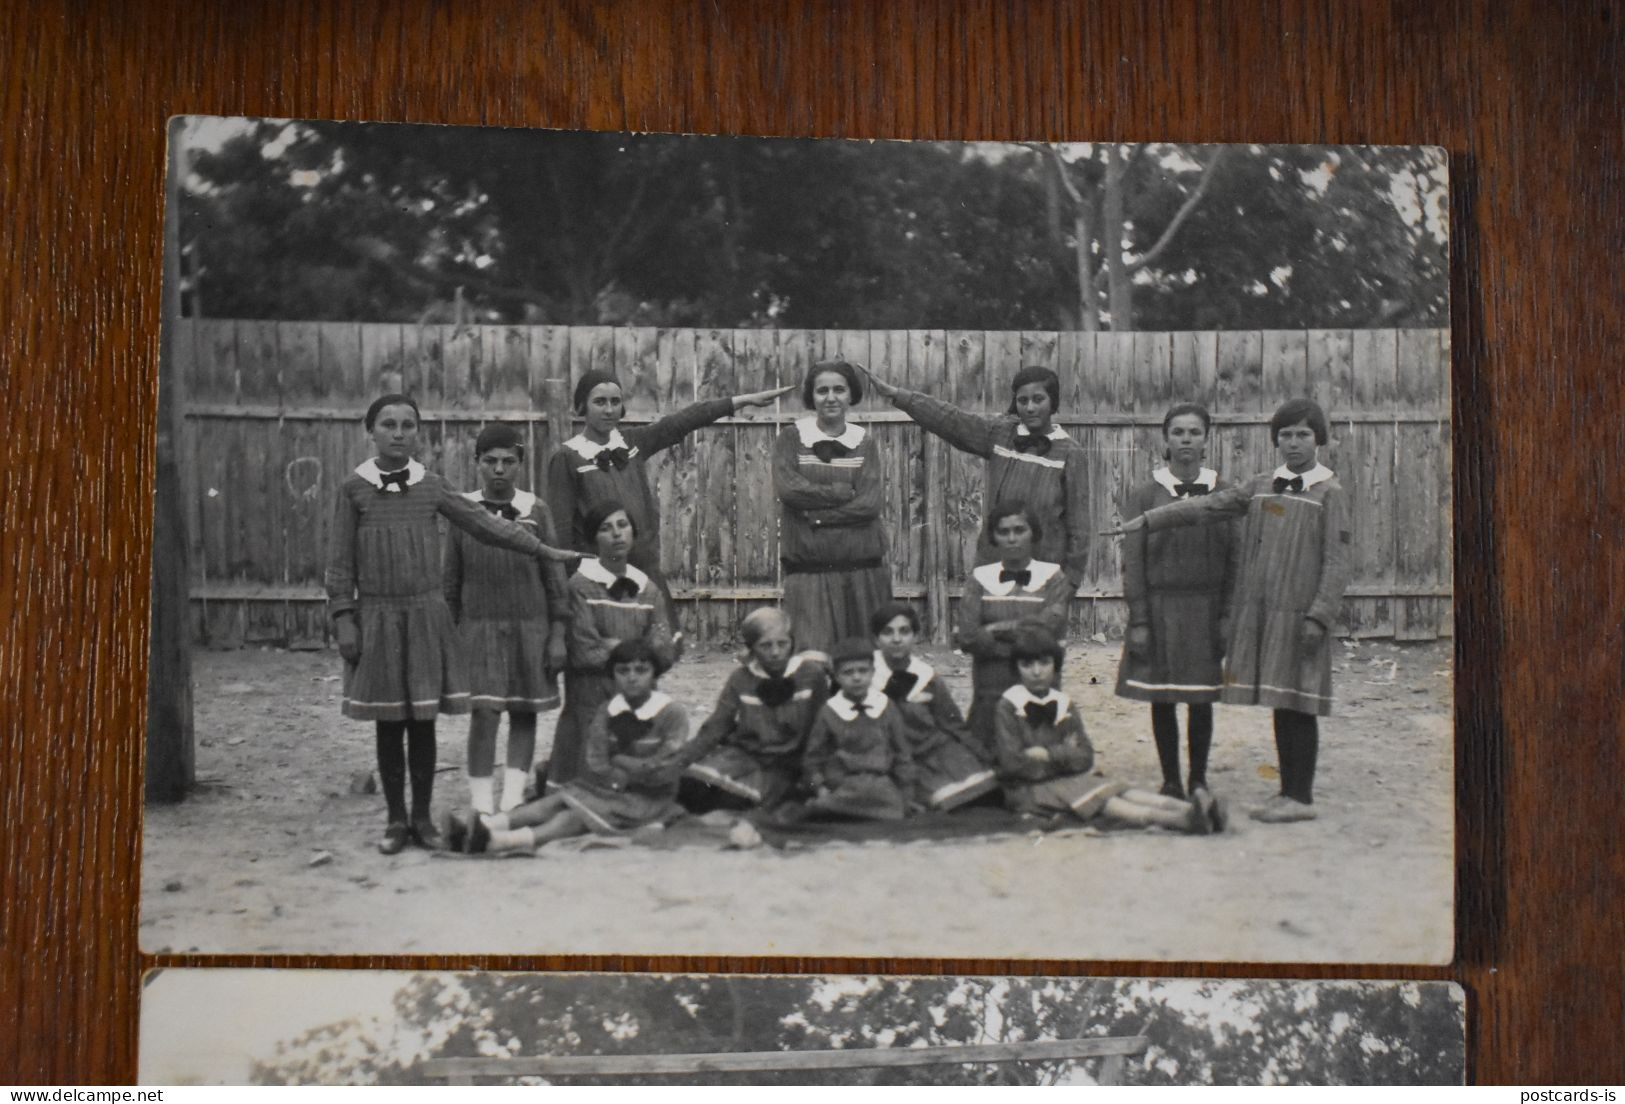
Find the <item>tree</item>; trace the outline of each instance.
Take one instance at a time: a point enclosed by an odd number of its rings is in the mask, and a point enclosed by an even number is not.
[[[1172,982],[1104,979],[1014,978],[851,978],[706,976],[423,974],[398,993],[391,1023],[344,1023],[316,1028],[254,1068],[254,1080],[266,1083],[412,1083],[416,1061],[426,1057],[710,1052],[892,1047],[1142,1034],[1152,1041],[1147,1056],[1129,1068],[1129,1083],[1176,1084],[1358,1083],[1393,1084],[1459,1083],[1465,1070],[1460,991],[1439,983]],[[732,1080],[755,1083],[850,1082],[933,1084],[1001,1083],[1032,1084],[1092,1078],[1093,1062],[927,1067],[825,1074],[739,1075]],[[716,1082],[720,1077],[647,1079],[663,1084]]]

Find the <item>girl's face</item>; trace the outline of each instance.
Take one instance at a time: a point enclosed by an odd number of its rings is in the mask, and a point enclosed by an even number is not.
[[[1056,673],[1055,664],[1052,657],[1044,657],[1019,659],[1016,664],[1019,677],[1024,687],[1030,693],[1040,697],[1046,694],[1054,687]]]
[[[1031,433],[1047,433],[1050,429],[1053,410],[1049,392],[1042,383],[1033,382],[1024,384],[1015,392],[1014,399],[1015,410],[1022,423]]]
[[[835,671],[835,679],[843,694],[853,701],[860,701],[868,694],[873,674],[873,668],[871,660],[847,660],[838,665]]]
[[[418,417],[412,406],[405,404],[394,404],[383,407],[377,414],[369,433],[383,470],[395,470],[406,465],[417,447],[418,429]]]
[[[612,676],[616,689],[630,704],[637,705],[648,699],[653,690],[656,676],[653,665],[642,659],[624,663],[618,663],[613,667]]]
[[[815,411],[821,421],[831,424],[843,421],[850,404],[850,389],[844,376],[836,372],[821,372],[815,377],[812,392]]]
[[[596,386],[589,392],[585,402],[585,420],[588,429],[601,436],[606,436],[617,427],[624,413],[623,395],[619,384],[604,383]]]
[[[778,676],[784,671],[792,654],[793,643],[789,634],[780,628],[773,628],[766,631],[750,648],[751,655],[768,674]]]
[[[634,527],[624,510],[619,510],[604,519],[594,535],[599,558],[615,561],[624,560],[632,546],[634,538]]]
[[[908,617],[899,614],[883,626],[876,638],[876,643],[886,659],[894,661],[906,661],[911,655],[915,643],[916,633]]]
[[[491,448],[482,453],[477,461],[483,494],[489,499],[504,500],[512,496],[515,486],[515,480],[523,462],[517,450],[509,448]]]
[[[1180,414],[1170,421],[1164,434],[1170,462],[1183,466],[1199,464],[1205,453],[1207,430],[1201,418],[1194,414]]]
[[[1014,514],[996,520],[993,530],[993,544],[1000,552],[1006,562],[1017,563],[1030,558],[1033,538],[1031,526],[1023,514]]]
[[[1304,422],[1281,428],[1277,434],[1277,448],[1284,464],[1293,472],[1304,472],[1316,465],[1318,449],[1314,429]]]

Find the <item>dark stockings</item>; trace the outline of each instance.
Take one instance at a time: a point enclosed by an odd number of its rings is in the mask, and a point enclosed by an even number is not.
[[[1165,788],[1175,789],[1180,787],[1179,728],[1176,705],[1172,703],[1154,703],[1151,707],[1153,732]],[[1189,788],[1207,787],[1206,770],[1212,741],[1213,713],[1210,704],[1189,704],[1187,722],[1190,767]]]
[[[1282,795],[1305,804],[1312,804],[1314,779],[1318,754],[1318,718],[1314,715],[1292,710],[1278,709],[1274,711],[1274,726],[1278,757]]]
[[[435,721],[430,720],[376,721],[376,751],[379,775],[390,823],[404,823],[408,820],[405,791],[408,773],[411,785],[411,814],[413,820],[426,820],[431,816],[432,791],[437,759]]]

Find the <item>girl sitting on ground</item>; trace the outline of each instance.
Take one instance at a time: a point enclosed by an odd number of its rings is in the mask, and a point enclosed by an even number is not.
[[[747,615],[740,624],[740,635],[746,651],[739,666],[727,677],[714,708],[695,736],[696,759],[685,775],[680,801],[692,812],[703,813],[718,809],[770,808],[779,803],[797,784],[807,734],[815,716],[831,690],[822,662],[795,650],[793,626],[788,616],[776,608],[760,608]]]
[[[683,814],[675,799],[678,783],[689,756],[687,715],[683,707],[656,687],[667,661],[648,643],[638,638],[619,642],[611,649],[607,664],[616,693],[596,710],[587,732],[584,772],[574,781],[545,796],[503,814],[474,814],[467,823],[453,817],[445,833],[449,848],[475,853],[533,849],[552,841],[585,834],[622,835],[637,829],[665,825]]]
[[[901,820],[913,806],[908,796],[915,788],[914,769],[902,717],[887,695],[872,685],[875,670],[871,642],[855,638],[837,644],[830,658],[839,692],[828,699],[820,709],[808,737],[803,769],[807,787],[814,793],[805,806],[809,813],[856,819]]]
[[[1064,653],[1059,641],[1042,629],[1028,628],[1019,633],[1010,650],[1021,680],[1001,695],[996,714],[997,769],[1009,808],[1026,816],[1070,816],[1086,822],[1098,817],[1120,824],[1138,827],[1158,826],[1189,834],[1208,834],[1225,826],[1224,805],[1203,789],[1194,801],[1181,800],[1092,776],[1095,754],[1077,706],[1058,685]]]
[[[914,651],[921,626],[917,611],[905,602],[895,601],[879,607],[869,619],[875,646],[873,661],[876,683],[902,719],[915,769],[914,803],[922,808],[947,811],[958,807],[998,789],[997,778],[982,757],[982,745],[971,736],[961,711],[931,665]]]

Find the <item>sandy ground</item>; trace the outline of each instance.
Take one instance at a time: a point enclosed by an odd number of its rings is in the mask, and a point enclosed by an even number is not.
[[[623,953],[1444,963],[1453,953],[1453,808],[1450,645],[1340,644],[1335,669],[1339,714],[1323,723],[1315,822],[1270,826],[1249,821],[1242,810],[1275,792],[1274,748],[1266,710],[1219,707],[1210,780],[1237,812],[1223,836],[1078,830],[917,842],[829,842],[734,852],[706,842],[680,848],[548,849],[536,857],[486,861],[437,857],[416,849],[388,858],[373,850],[384,817],[380,796],[348,793],[352,775],[372,767],[371,727],[339,716],[336,653],[251,650],[194,654],[198,788],[186,803],[146,810],[140,945],[149,952],[416,953]],[[1065,682],[1083,709],[1105,775],[1155,785],[1159,777],[1146,706],[1113,697],[1117,647],[1088,643],[1071,649]],[[732,660],[723,653],[687,657],[662,683],[701,719]],[[467,800],[461,773],[466,719],[442,718],[437,808]],[[968,702],[968,659],[942,651],[931,655],[963,706]]]

